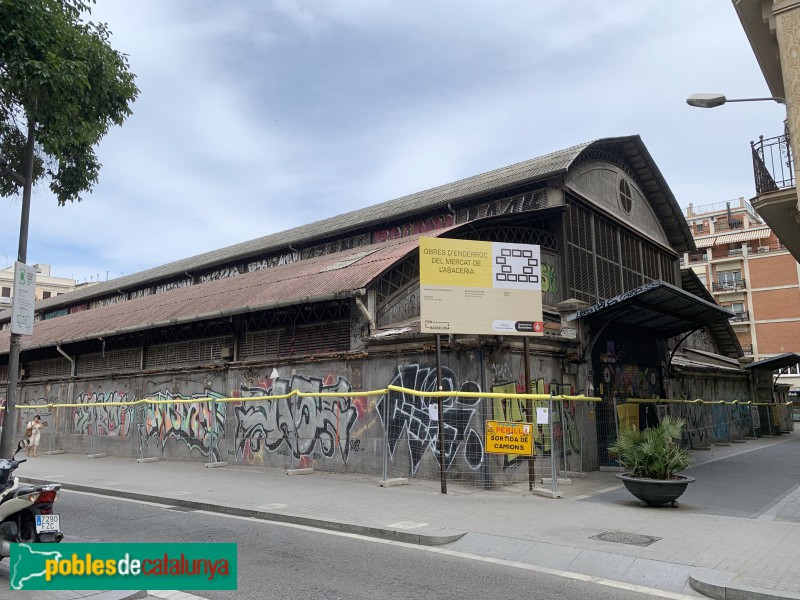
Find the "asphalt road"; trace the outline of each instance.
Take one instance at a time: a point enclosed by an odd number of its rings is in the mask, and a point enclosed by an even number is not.
[[[681,510],[714,515],[742,518],[758,518],[777,506],[784,497],[797,493],[800,486],[800,439],[794,436],[783,441],[777,438],[778,443],[750,451],[746,445],[740,445],[742,452],[717,461],[693,466],[683,473],[696,478],[679,500]],[[583,502],[639,503],[624,489],[620,489],[588,498]],[[775,519],[798,522],[798,515],[777,512]],[[702,452],[697,450],[694,454],[699,462],[703,460]]]
[[[67,542],[236,542],[238,546],[239,588],[237,592],[193,591],[197,595],[214,599],[341,599],[424,598],[433,600],[455,598],[549,600],[600,598],[615,600],[641,600],[652,596],[609,583],[603,584],[536,572],[506,564],[443,554],[426,548],[371,540],[348,535],[199,512],[180,512],[157,506],[63,491],[56,505]]]

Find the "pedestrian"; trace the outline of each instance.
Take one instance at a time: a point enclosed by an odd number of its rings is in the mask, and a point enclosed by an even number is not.
[[[32,456],[36,457],[36,455],[40,441],[40,431],[46,424],[41,421],[41,417],[37,414],[32,421],[27,424],[27,428],[32,432],[29,438],[30,442],[27,448],[27,455],[30,456],[32,451],[33,452]]]

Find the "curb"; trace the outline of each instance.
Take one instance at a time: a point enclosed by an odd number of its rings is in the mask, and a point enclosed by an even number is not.
[[[176,499],[148,494],[103,488],[63,482],[59,482],[63,489],[129,499],[203,511],[262,520],[300,525],[388,540],[426,546],[438,546],[454,542],[462,538],[467,532],[448,528],[440,528],[435,534],[413,533],[385,528],[367,526],[272,512],[182,499]],[[42,479],[20,477],[20,481],[31,484],[53,483]]]
[[[708,597],[718,600],[800,600],[800,594],[795,592],[763,589],[745,585],[731,585],[738,576],[736,573],[722,571],[705,570],[701,571],[694,571],[689,574],[689,584],[692,589]]]

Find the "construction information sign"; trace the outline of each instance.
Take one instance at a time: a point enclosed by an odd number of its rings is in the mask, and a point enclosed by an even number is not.
[[[540,246],[531,245],[422,237],[420,242],[421,331],[427,333],[543,336],[540,253]]]
[[[534,425],[530,423],[486,421],[486,452],[491,453],[526,455],[533,455],[533,437]]]
[[[21,262],[15,262],[13,297],[10,329],[12,334],[33,335],[36,276],[37,270]]]

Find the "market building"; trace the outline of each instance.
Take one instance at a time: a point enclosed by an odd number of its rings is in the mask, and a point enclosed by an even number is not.
[[[391,385],[424,392],[437,390],[434,335],[420,331],[420,236],[538,245],[540,249],[544,333],[530,338],[529,373],[534,391],[602,397],[600,403],[578,402],[564,405],[551,429],[536,428],[537,457],[546,456],[557,439],[566,470],[587,471],[610,463],[607,447],[616,434],[618,410],[629,399],[693,399],[747,402],[753,395],[754,368],[744,369],[742,349],[729,321],[734,314],[718,305],[691,269],[680,270],[680,256],[697,251],[691,232],[671,191],[638,135],[597,140],[415,194],[151,269],[37,303],[35,334],[22,342],[21,382],[17,428],[30,411],[48,411],[47,404],[77,404],[52,410],[49,443],[55,450],[283,466],[301,466],[395,476],[435,477],[443,461],[450,478],[491,486],[528,477],[527,460],[485,453],[485,421],[529,421],[523,401],[451,396],[444,402],[444,459],[439,446],[438,423],[429,398],[394,391],[373,396],[364,393]],[[526,370],[521,337],[513,335],[470,335],[454,333],[443,339],[441,388],[450,391],[510,393],[525,390]],[[668,411],[688,418],[687,442],[697,446],[792,428],[787,409],[777,404],[786,390],[768,389],[770,407],[711,406],[662,403],[642,404],[639,414],[642,426]],[[9,312],[0,313],[0,381],[8,380]],[[321,394],[313,397],[267,400],[294,390]],[[114,405],[147,398],[164,404]]]

